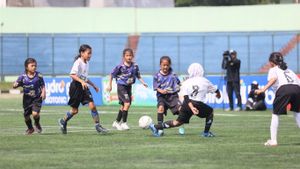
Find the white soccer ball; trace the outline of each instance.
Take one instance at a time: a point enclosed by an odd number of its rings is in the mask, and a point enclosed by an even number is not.
[[[153,121],[151,117],[146,115],[144,115],[140,117],[139,122],[139,127],[145,129],[149,128],[150,125]]]

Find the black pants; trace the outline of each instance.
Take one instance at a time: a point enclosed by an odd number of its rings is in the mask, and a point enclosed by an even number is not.
[[[242,105],[240,91],[240,82],[231,81],[227,81],[227,85],[226,87],[228,95],[229,101],[230,110],[231,109],[233,109],[233,90],[235,93],[236,97],[238,100],[238,107],[242,108]]]

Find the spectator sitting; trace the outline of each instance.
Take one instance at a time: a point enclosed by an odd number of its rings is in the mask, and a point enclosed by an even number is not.
[[[253,81],[251,84],[251,89],[248,95],[248,99],[246,103],[246,109],[247,111],[254,110],[266,110],[266,105],[264,100],[265,98],[265,93],[255,94],[254,90],[258,89],[258,83],[257,81]]]

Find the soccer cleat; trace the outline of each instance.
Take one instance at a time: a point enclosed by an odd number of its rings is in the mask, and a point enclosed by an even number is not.
[[[184,135],[185,134],[185,130],[184,127],[180,127],[178,130],[178,131],[180,135]]]
[[[155,127],[153,123],[152,124],[151,123],[149,127],[151,131],[153,136],[156,137],[160,137],[160,136],[157,129]]]
[[[163,136],[164,134],[164,130],[158,130],[158,134],[159,136]]]
[[[233,110],[235,111],[241,111],[242,110],[241,107],[238,107]]]
[[[278,146],[277,141],[271,140],[266,140],[268,141],[264,143],[264,145],[270,147],[277,146],[277,144]]]
[[[34,132],[34,128],[29,128],[31,129],[27,129],[25,132],[25,135],[32,135]]]
[[[128,125],[127,126],[127,122],[122,122],[124,123],[120,123],[122,124],[120,125],[123,131],[124,130],[129,130],[130,129]]]
[[[42,128],[40,124],[35,124],[35,129],[34,130],[38,133],[42,133]]]
[[[211,132],[203,132],[201,135],[201,136],[206,137],[215,137],[215,135]]]
[[[121,123],[116,121],[114,121],[112,125],[113,128],[117,128],[116,129],[121,131],[122,130],[124,129],[121,127]]]
[[[99,124],[100,125],[97,125],[95,126],[96,130],[98,133],[102,133],[103,134],[108,133],[108,130],[107,129],[103,127]]]
[[[62,134],[67,134],[67,124],[62,118],[58,120],[58,124],[59,123]]]
[[[231,111],[233,110],[230,108],[226,108],[225,110],[226,112]]]

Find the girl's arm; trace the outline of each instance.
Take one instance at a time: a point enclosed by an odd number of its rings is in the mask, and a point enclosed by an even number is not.
[[[255,90],[255,93],[258,94],[263,93],[275,83],[277,79],[278,78],[274,77],[272,78],[271,78],[265,86],[261,89]]]
[[[108,85],[106,89],[106,91],[111,92],[112,88],[112,81],[113,79],[111,73],[108,78]]]
[[[147,89],[148,86],[141,77],[137,79],[140,81]]]
[[[89,84],[94,88],[97,93],[99,92],[99,88],[91,81],[88,79],[87,82]]]
[[[42,100],[45,100],[46,98],[46,90],[45,86],[42,86],[42,90],[41,95]]]
[[[88,87],[87,83],[83,80],[79,78],[76,74],[71,74],[70,77],[74,80],[81,83],[83,89],[87,89]]]

